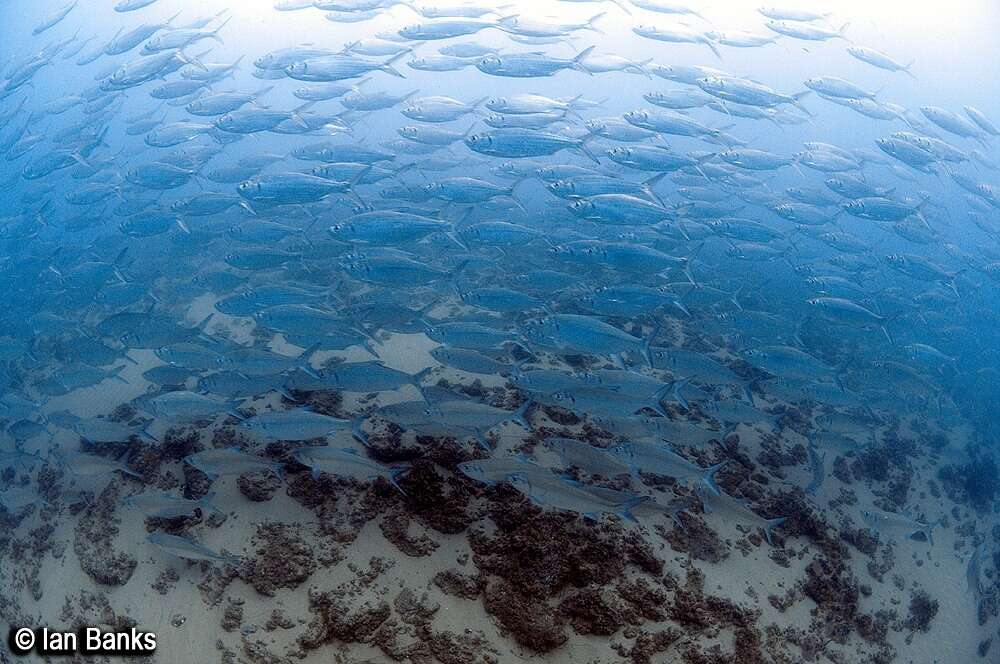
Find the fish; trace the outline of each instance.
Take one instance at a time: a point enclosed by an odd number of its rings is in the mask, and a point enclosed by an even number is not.
[[[33,28],[32,33],[33,36],[38,36],[62,22],[78,5],[78,0],[74,0],[60,8],[55,10]]]
[[[842,78],[834,77],[813,77],[805,80],[804,85],[818,94],[828,97],[834,97],[852,99],[873,99],[877,93],[866,91],[855,84]]]
[[[852,56],[861,61],[881,69],[894,72],[901,71],[915,78],[911,71],[912,66],[915,64],[915,59],[904,65],[894,60],[889,56],[875,49],[867,47],[851,45],[845,50]]]
[[[275,411],[261,414],[241,421],[239,426],[263,441],[269,442],[282,440],[301,441],[330,436],[349,429],[351,425],[350,421],[332,417],[302,409],[290,411]]]
[[[114,11],[121,13],[130,12],[145,8],[157,2],[157,0],[119,0],[114,7]]]
[[[809,485],[804,489],[807,494],[815,496],[822,487],[825,477],[825,462],[826,452],[818,451],[811,443],[808,448],[812,477]]]
[[[381,61],[377,61],[346,54],[331,54],[296,60],[280,68],[288,78],[306,82],[325,83],[360,78],[367,74],[379,71],[387,73],[398,78],[406,78],[392,65],[407,53],[403,52]]]
[[[562,70],[573,69],[590,73],[585,67],[583,63],[596,46],[590,46],[581,51],[578,55],[570,59],[557,58],[533,52],[516,54],[498,54],[485,56],[476,63],[476,68],[485,74],[502,77],[523,78],[550,77]]]
[[[770,19],[765,22],[765,27],[779,34],[805,41],[825,41],[833,39],[847,39],[844,34],[850,24],[846,23],[837,28],[829,27],[814,23],[790,20],[780,20]]]
[[[249,473],[266,472],[272,473],[280,479],[284,477],[284,467],[282,463],[276,462],[270,462],[236,448],[216,448],[190,454],[183,459],[185,463],[213,478],[223,475],[241,475]]]
[[[633,476],[637,478],[643,473],[672,477],[681,481],[704,485],[713,495],[721,492],[714,479],[715,474],[727,465],[728,461],[703,468],[689,461],[675,452],[668,446],[660,444],[640,443],[636,442],[617,445],[612,448],[611,454],[627,465]]]
[[[237,482],[248,496],[180,493],[170,474],[275,475],[298,497],[309,474],[407,492],[365,507],[421,508],[437,473],[444,481],[440,510],[459,484],[476,495],[471,528],[497,499],[597,520],[610,514],[684,528],[699,502],[711,527],[727,521],[770,540],[781,524],[746,486],[738,494],[736,461],[754,460],[754,484],[788,487],[823,513],[832,471],[876,461],[892,476],[902,440],[932,473],[943,463],[967,470],[996,436],[1000,198],[992,83],[984,70],[987,22],[969,26],[959,48],[934,55],[899,22],[873,25],[859,8],[762,6],[740,15],[682,0],[567,0],[556,9],[463,0],[288,0],[179,12],[156,0],[114,0],[102,6],[58,0],[0,25],[0,141],[0,426],[3,508],[12,520],[51,513],[50,465],[58,463],[75,502],[81,480],[114,482],[98,503],[114,500],[122,518],[177,519],[161,549],[217,564],[237,561],[195,543],[199,516],[253,517],[253,480]],[[889,537],[937,528],[901,513],[868,519]],[[954,75],[949,90],[927,84],[931,64]],[[863,474],[853,478],[860,512],[871,505]],[[115,545],[127,549],[135,529],[123,528]],[[174,560],[154,556],[151,578]],[[964,553],[973,568],[986,551]],[[976,595],[980,570],[966,573]]]
[[[516,473],[508,476],[506,481],[540,507],[575,512],[591,520],[597,520],[604,514],[614,514],[628,521],[637,522],[631,511],[636,506],[650,500],[650,496],[633,494],[600,487],[589,487],[570,480],[562,479],[554,475],[540,477],[523,473]]]
[[[193,515],[198,509],[204,514],[210,511],[218,514],[218,510],[213,504],[216,494],[212,492],[197,500],[186,499],[167,492],[149,492],[130,496],[123,501],[128,508],[139,510],[148,518],[171,519]]]
[[[696,488],[697,493],[701,499],[706,510],[710,514],[717,514],[727,520],[761,529],[769,545],[773,547],[773,530],[782,525],[788,517],[765,518],[759,515],[742,501],[735,498],[724,492],[713,492],[703,485]]]
[[[585,442],[567,438],[547,438],[543,443],[546,448],[558,454],[563,465],[567,467],[576,467],[590,474],[611,477],[618,475],[631,473],[631,469],[627,464],[623,463],[607,451]]]
[[[243,562],[240,557],[229,554],[215,552],[189,538],[160,532],[155,532],[147,536],[146,540],[151,544],[171,556],[195,562],[210,562],[237,567]]]
[[[634,33],[644,38],[663,42],[703,44],[709,48],[717,58],[722,59],[717,47],[708,33],[698,31],[682,24],[678,24],[671,26],[657,26],[642,24],[633,28]]]
[[[90,443],[102,443],[127,442],[134,436],[148,439],[149,437],[142,429],[106,419],[93,418],[78,420],[72,423],[71,428],[81,439]]]
[[[489,156],[509,158],[526,158],[551,155],[564,150],[580,151],[599,164],[597,157],[590,153],[586,146],[587,139],[573,139],[560,135],[546,132],[513,128],[507,128],[471,134],[463,140],[470,150]]]
[[[510,456],[494,456],[483,459],[478,459],[462,462],[456,466],[462,474],[469,478],[488,485],[493,485],[505,482],[508,477],[516,474],[530,477],[536,475],[543,477],[552,474],[549,470],[523,455],[512,455]]]
[[[353,448],[335,448],[327,446],[305,447],[294,451],[292,455],[297,462],[311,469],[315,477],[325,473],[336,476],[348,477],[362,481],[370,481],[380,477],[384,479],[401,493],[406,494],[398,483],[398,478],[411,470],[408,465],[388,467],[366,458],[360,454]]]
[[[966,569],[967,589],[973,596],[978,612],[982,599],[981,569],[982,563],[982,555],[984,544],[975,547],[969,558]]]
[[[923,537],[933,548],[933,529],[938,523],[924,523],[903,514],[884,511],[872,508],[874,509],[863,510],[861,514],[862,519],[874,533],[879,534],[884,533],[888,536],[903,534],[909,539],[913,539],[918,536]]]
[[[499,28],[498,24],[490,20],[474,18],[463,19],[459,18],[447,19],[409,25],[398,30],[398,35],[407,41],[432,41],[448,39],[475,34],[489,28]]]
[[[129,468],[121,462],[101,456],[80,452],[72,452],[61,455],[59,459],[62,465],[72,474],[78,477],[97,477],[106,476],[116,472],[141,480],[141,474]]]

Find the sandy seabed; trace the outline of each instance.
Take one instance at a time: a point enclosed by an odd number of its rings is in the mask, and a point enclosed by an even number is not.
[[[77,480],[51,459],[32,471],[41,497],[5,517],[0,532],[0,624],[71,629],[85,625],[155,632],[158,652],[136,660],[173,663],[488,662],[878,663],[995,662],[999,587],[991,552],[1000,534],[992,508],[977,507],[962,480],[969,465],[963,431],[941,431],[931,417],[906,416],[881,429],[875,448],[827,454],[825,480],[813,497],[802,491],[812,478],[806,446],[809,410],[786,405],[778,433],[745,426],[702,448],[678,447],[703,466],[732,459],[717,479],[724,490],[747,501],[761,516],[787,516],[769,546],[756,522],[742,523],[723,513],[686,512],[675,522],[665,512],[637,510],[638,525],[609,517],[595,523],[572,514],[540,510],[508,485],[482,486],[458,472],[455,464],[486,454],[472,441],[420,439],[387,427],[371,429],[369,453],[383,463],[410,462],[414,469],[400,480],[405,496],[381,480],[369,485],[311,474],[291,461],[289,444],[254,445],[229,419],[161,432],[159,445],[131,441],[132,450],[105,446],[92,452],[126,457],[143,480],[121,475]],[[146,390],[141,373],[157,361],[151,352],[138,351],[122,377],[48,402],[46,410],[102,417]],[[514,423],[493,433],[498,453],[516,449],[558,466],[557,459],[537,442],[547,435],[572,434],[602,446],[611,440],[569,413],[537,407],[529,414],[534,431],[529,438]],[[201,447],[246,444],[265,457],[289,463],[285,481],[264,474],[212,481],[180,460]],[[122,505],[124,497],[149,490],[171,490],[197,499],[211,490],[220,513],[166,520],[148,519]],[[190,535],[211,549],[242,556],[240,565],[194,563],[172,558],[145,541],[151,531]],[[870,533],[860,514],[869,507],[906,512],[929,522],[941,519],[932,544],[892,532]],[[418,397],[410,387],[380,396],[328,392],[297,395],[319,412],[343,416],[382,404]],[[394,335],[378,350],[385,363],[411,372],[434,364],[424,335]],[[516,392],[441,369],[430,377],[498,406],[516,407]],[[689,490],[669,480],[646,477],[647,488],[664,501]],[[974,549],[982,544],[979,592],[971,590],[967,572]],[[75,449],[80,443],[62,431],[51,441],[31,441],[35,447]],[[5,486],[21,484],[28,473],[8,468]],[[280,407],[280,397],[272,395],[248,405]],[[112,415],[128,421],[136,413],[120,407]]]

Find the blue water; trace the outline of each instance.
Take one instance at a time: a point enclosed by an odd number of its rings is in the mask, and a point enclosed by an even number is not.
[[[704,470],[727,459],[719,449],[686,470],[657,466],[629,445],[688,445],[696,428],[717,438],[804,435],[811,459],[790,482],[815,497],[830,489],[835,440],[880,449],[903,428],[937,441],[942,465],[991,467],[1000,372],[1000,172],[995,35],[1000,13],[987,1],[929,7],[843,2],[767,11],[750,2],[622,7],[611,2],[482,3],[480,18],[435,18],[404,4],[292,3],[160,0],[133,11],[116,11],[112,2],[45,3],[5,2],[0,29],[0,409],[6,475],[0,499],[15,514],[45,463],[66,470],[64,489],[100,494],[109,477],[138,472],[113,499],[147,492],[135,445],[157,446],[180,428],[237,432],[233,458],[194,457],[215,448],[205,441],[173,461],[213,476],[314,471],[364,482],[388,480],[403,492],[413,456],[372,453],[388,422],[409,436],[455,437],[467,458],[494,460],[496,469],[447,468],[486,485],[507,482],[544,510],[626,520],[650,493],[640,478],[614,485],[616,497],[593,494],[606,463],[679,478],[701,497],[727,495]],[[548,436],[580,438],[584,420],[607,433],[589,461],[533,446]],[[470,51],[453,71],[421,71],[419,62],[457,45]],[[988,475],[965,486],[977,508],[990,510],[997,489]],[[128,51],[111,55],[114,39],[145,23],[154,27]],[[182,558],[197,557],[154,538],[135,546]],[[312,458],[303,449],[317,441],[353,455]],[[623,155],[631,149],[671,164],[638,168]],[[312,103],[303,89],[342,84],[340,93]],[[369,395],[323,410],[318,394]],[[460,37],[431,38],[450,21],[470,22]],[[446,122],[426,121],[433,105],[460,110]],[[195,527],[172,532],[191,544],[211,535]],[[266,446],[282,440],[301,454],[277,458]],[[923,505],[908,515],[925,525],[940,517]],[[520,60],[527,55],[554,68],[539,76]],[[580,486],[548,471],[576,466]],[[196,501],[205,489],[160,485]],[[331,74],[332,62],[362,67],[348,75]],[[691,426],[687,434],[663,434],[663,423]],[[617,71],[596,71],[605,56],[616,56]],[[763,43],[745,48],[725,44],[749,36]],[[457,391],[477,379],[494,391]],[[655,92],[692,103],[656,102]],[[190,112],[209,100],[219,112]],[[602,121],[628,136],[609,136]]]

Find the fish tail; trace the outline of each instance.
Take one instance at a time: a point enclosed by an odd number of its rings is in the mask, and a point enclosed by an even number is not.
[[[603,17],[606,16],[607,12],[600,12],[589,19],[586,24],[585,29],[590,30],[599,34],[605,34],[602,30],[598,28],[593,24],[597,21]]]
[[[655,392],[652,396],[648,405],[648,407],[664,418],[669,418],[669,414],[667,413],[662,404],[662,400],[665,398],[666,394],[674,389],[674,382],[666,384]]]
[[[624,11],[627,15],[632,16],[631,12],[627,5],[621,0],[612,0],[616,5]]]
[[[454,243],[464,251],[469,251],[468,246],[460,240],[454,231],[448,231],[443,233],[444,236]]]
[[[409,52],[403,51],[387,60],[378,67],[381,71],[400,78],[407,78],[399,70],[392,66],[392,65]]]
[[[792,95],[792,105],[793,105],[804,113],[811,119],[816,116],[804,106],[801,103],[801,99],[813,92],[810,90],[806,90]]]
[[[207,334],[206,330],[208,325],[213,318],[215,313],[211,313],[200,321],[195,327],[199,337],[204,337],[210,339],[214,342],[215,340],[211,336]]]
[[[772,537],[773,529],[783,524],[787,519],[787,517],[779,517],[772,519],[768,519],[762,527],[765,537],[769,545],[773,546]]]
[[[512,418],[516,422],[527,431],[532,431],[531,425],[526,416],[531,407],[534,403],[530,398],[517,409]]]
[[[370,446],[370,441],[363,428],[364,418],[359,417],[351,421],[351,428],[352,436],[359,442],[368,447]]]
[[[307,349],[296,359],[299,360],[298,366],[303,372],[316,379],[321,379],[321,377],[317,371],[311,366],[311,359],[322,348],[322,342],[317,342]]]
[[[724,461],[709,467],[705,469],[701,479],[705,486],[716,495],[721,495],[722,491],[715,481],[715,477],[716,473],[730,463],[728,459]]]
[[[649,501],[652,497],[645,495],[638,495],[624,502],[616,513],[624,519],[630,522],[638,524],[638,521],[631,511],[636,506]]]
[[[232,16],[229,16],[221,25],[212,32],[212,37],[221,43],[225,43],[218,37],[218,33],[232,20]]]
[[[941,524],[944,519],[943,517],[927,525],[922,531],[925,535],[929,544],[934,547],[933,533],[933,529],[937,526]]]
[[[475,434],[476,440],[479,445],[485,450],[491,453],[493,452],[493,448],[485,437],[482,431],[476,428]]]
[[[652,367],[653,365],[651,351],[652,345],[659,333],[662,326],[662,322],[658,322],[653,328],[649,336],[643,341],[642,350],[647,366]]]
[[[214,501],[218,494],[214,491],[210,491],[198,501],[199,506],[204,510],[210,511],[217,514],[222,514],[221,510],[215,506]]]
[[[582,66],[582,62],[593,52],[596,46],[592,45],[579,53],[572,59],[573,67],[582,71],[592,74],[589,70]]]
[[[129,468],[123,464],[120,469],[122,473],[136,478],[142,480],[143,478],[142,474]]]
[[[411,466],[407,465],[398,467],[392,469],[387,480],[390,484],[392,486],[405,496],[407,495],[398,482],[398,479],[412,470]]]
[[[412,376],[412,385],[417,389],[423,399],[426,403],[431,404],[420,381],[431,372],[433,371],[435,367],[431,366],[425,368]]]
[[[199,60],[200,56],[189,56],[181,51],[177,51],[174,56],[178,58],[183,62],[190,65],[195,66],[203,71],[208,72],[208,68]]]
[[[719,60],[722,61],[723,57],[715,44],[711,40],[706,38],[704,42],[706,46],[708,46]]]
[[[458,264],[453,270],[448,273],[449,278],[453,279],[457,277],[466,267],[470,261],[470,259],[465,259]]]
[[[579,140],[577,147],[575,148],[597,164],[601,164],[596,155],[586,146],[586,143],[595,138],[596,134],[590,134]]]
[[[243,557],[235,554],[231,554],[227,552],[222,554],[221,555],[224,563],[233,567],[241,567],[243,563]]]
[[[650,197],[662,206],[666,207],[664,201],[653,191],[653,187],[663,180],[668,174],[667,172],[663,172],[652,177],[642,183],[643,188]]]
[[[694,376],[689,376],[682,379],[672,381],[665,387],[672,393],[674,401],[681,404],[682,407],[686,410],[690,410],[690,405],[686,398],[683,395],[682,390],[693,380]]]

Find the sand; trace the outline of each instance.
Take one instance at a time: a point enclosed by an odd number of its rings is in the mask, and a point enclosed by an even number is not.
[[[798,413],[775,436],[764,427],[741,426],[722,443],[684,451],[703,465],[734,457],[718,478],[724,489],[749,500],[760,516],[789,516],[769,546],[754,523],[731,522],[717,514],[685,514],[683,531],[665,515],[645,515],[637,525],[609,517],[596,524],[570,514],[541,511],[508,487],[482,487],[455,472],[454,464],[480,453],[474,441],[421,441],[373,430],[373,455],[386,462],[411,461],[416,469],[402,481],[405,497],[381,481],[368,485],[290,472],[283,483],[269,477],[221,477],[210,485],[222,515],[152,523],[121,503],[129,495],[158,487],[200,497],[208,483],[177,460],[199,445],[243,444],[274,459],[287,459],[287,445],[258,446],[235,431],[232,418],[171,431],[157,422],[163,454],[145,472],[143,481],[117,474],[77,482],[51,459],[31,476],[45,475],[46,497],[5,520],[0,539],[0,622],[6,628],[27,625],[67,629],[83,624],[137,628],[158,635],[153,662],[623,662],[996,662],[997,609],[998,581],[990,554],[982,564],[982,621],[965,573],[975,542],[993,543],[997,519],[991,509],[976,510],[945,469],[955,458],[931,453],[942,434],[956,450],[966,444],[963,430],[936,433],[930,417],[908,416],[881,432],[879,452],[827,456],[825,481],[814,497],[801,492],[812,478]],[[108,416],[115,407],[147,391],[141,372],[158,362],[150,351],[134,351],[122,377],[48,402],[46,412],[68,410],[80,416]],[[243,556],[240,566],[182,561],[145,542],[147,533],[160,528],[193,536],[210,549]],[[860,516],[865,509],[903,509],[929,522],[943,519],[932,544],[887,531],[873,539]],[[413,372],[436,364],[427,352],[435,345],[421,334],[385,337],[378,355],[391,366]],[[509,397],[496,382],[483,386],[470,374],[437,371],[431,377],[470,387],[496,402]],[[530,416],[536,430],[581,432],[570,415],[536,409]],[[370,395],[344,394],[313,402],[350,413],[375,403]],[[28,450],[75,449],[80,443],[63,430],[50,439],[29,440]],[[525,432],[512,423],[503,427],[499,451],[522,448]],[[413,387],[379,395],[379,404],[419,398]],[[687,490],[662,480],[646,490],[664,498]],[[362,348],[335,354],[352,362],[372,359]],[[279,396],[254,400],[253,407],[282,407]],[[556,459],[539,445],[535,456],[545,464]],[[108,570],[109,578],[95,578],[94,568]],[[3,478],[17,484],[24,470]],[[360,446],[346,437],[333,444]]]

